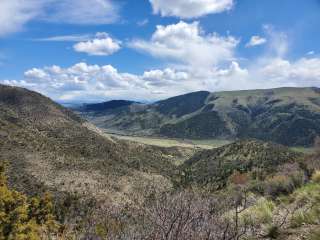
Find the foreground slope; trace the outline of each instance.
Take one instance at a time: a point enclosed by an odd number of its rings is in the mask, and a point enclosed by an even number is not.
[[[320,90],[316,88],[281,88],[277,89],[224,92],[211,93],[203,91],[179,96],[151,104],[133,104],[103,112],[99,111],[83,111],[81,114],[100,127],[110,130],[134,134],[155,135],[178,138],[206,139],[213,138],[233,139],[238,138],[255,138],[267,141],[272,141],[286,145],[309,146],[313,143],[315,136],[320,135]]]
[[[170,150],[155,147],[115,140],[101,135],[99,131],[70,111],[39,94],[25,89],[0,85],[0,161],[9,163],[9,183],[16,188],[31,194],[44,190],[51,190],[55,192],[68,192],[93,196],[97,198],[109,198],[116,201],[125,200],[133,192],[138,192],[138,188],[153,181],[161,188],[170,187],[169,177],[175,169],[173,165],[174,159],[173,154]]]

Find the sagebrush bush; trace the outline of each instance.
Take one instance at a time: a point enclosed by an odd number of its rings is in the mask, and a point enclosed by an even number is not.
[[[270,224],[272,221],[273,212],[275,208],[275,204],[271,201],[268,200],[264,198],[260,198],[252,207],[250,207],[244,212],[243,213],[241,217],[243,221],[251,225],[268,224]]]
[[[294,214],[291,219],[291,227],[296,228],[301,226],[305,224],[315,224],[317,219],[317,217],[313,211],[307,210],[302,208],[298,210],[297,210]]]
[[[293,214],[290,223],[292,227],[299,227],[306,224],[314,224],[319,223],[320,219],[320,185],[313,183],[305,186],[295,191],[291,196],[292,200],[292,204],[296,210]]]
[[[312,181],[316,183],[319,183],[320,185],[320,171],[315,171],[313,175],[312,176]]]
[[[265,183],[266,183],[265,189],[265,193],[275,198],[276,197],[280,195],[286,194],[290,193],[293,189],[293,187],[291,184],[290,178],[288,176],[282,175],[278,175],[268,179]]]
[[[312,231],[309,235],[307,239],[312,240],[319,240],[320,238],[320,229],[316,229]]]
[[[296,189],[300,187],[304,184],[305,180],[304,174],[300,171],[295,171],[297,172],[294,172],[289,175],[277,175],[270,178],[265,181],[265,194],[269,195],[274,198],[279,196],[282,195],[287,195],[291,193]]]

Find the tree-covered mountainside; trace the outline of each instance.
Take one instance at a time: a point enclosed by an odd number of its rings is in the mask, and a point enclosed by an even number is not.
[[[129,106],[137,102],[122,100],[111,100],[113,101],[102,102],[104,103],[89,104],[85,104],[82,106],[75,108],[75,110],[90,112],[90,111],[95,112],[101,112],[111,110],[122,107]]]
[[[150,104],[135,104],[102,112],[92,112],[82,111],[81,115],[85,117],[98,126],[109,130],[120,131],[131,134],[152,135],[159,135],[167,137],[201,139],[218,138],[229,139],[256,138],[261,140],[270,141],[292,146],[310,146],[313,142],[315,137],[320,134],[320,90],[316,88],[280,88],[278,89],[241,91],[211,93],[207,92],[196,92],[176,97]]]

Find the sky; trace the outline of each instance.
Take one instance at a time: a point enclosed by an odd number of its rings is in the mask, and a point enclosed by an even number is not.
[[[285,87],[320,87],[320,0],[0,0],[0,83],[28,88],[39,92],[59,102],[97,102],[115,99],[124,99],[150,102],[190,92],[203,90],[212,91],[223,91]]]

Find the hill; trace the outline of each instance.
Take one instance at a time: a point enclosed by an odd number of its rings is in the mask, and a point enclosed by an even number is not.
[[[132,105],[132,104],[136,103],[136,102],[124,100],[114,100],[106,102],[93,104],[84,104],[83,106],[75,108],[75,110],[77,110],[87,112],[102,112],[115,109],[118,108]]]
[[[173,240],[182,235],[181,239],[200,239],[216,239],[221,236],[226,236],[230,239],[237,239],[242,236],[252,239],[269,236],[273,239],[289,239],[288,234],[296,239],[301,235],[317,239],[319,224],[319,186],[320,173],[314,170],[319,164],[319,158],[316,154],[300,162],[301,155],[281,145],[254,140],[243,140],[215,149],[199,151],[192,149],[184,152],[182,148],[165,148],[141,144],[106,136],[96,128],[73,113],[40,94],[25,89],[0,85],[0,191],[1,213],[5,220],[0,226],[0,237],[16,239],[23,237],[37,239],[56,239],[60,238],[79,239],[163,239],[163,232]],[[192,95],[195,110],[202,103],[206,93]],[[182,114],[181,110],[191,102],[165,114]],[[7,163],[8,186],[3,170],[3,163]],[[43,191],[52,193],[54,197],[52,202],[50,195]],[[180,99],[173,99],[174,104],[178,104]]]
[[[188,182],[186,183],[195,183],[201,185],[213,185],[214,188],[221,189],[225,187],[230,176],[235,172],[248,173],[254,170],[258,170],[263,173],[264,176],[275,174],[277,170],[286,164],[296,163],[303,155],[299,153],[289,150],[289,148],[276,144],[267,142],[263,142],[255,140],[242,140],[216,149],[204,150],[197,153],[183,164],[181,168],[185,173],[185,177]]]
[[[105,112],[92,112],[82,111],[81,115],[100,127],[113,131],[123,132],[127,134],[148,135],[157,135],[174,138],[207,139],[217,138],[224,139],[239,139],[253,138],[293,146],[310,146],[313,142],[315,137],[320,134],[320,89],[316,88],[278,88],[280,89],[256,90],[211,93],[203,91],[187,94],[171,98],[151,104],[133,104],[129,106],[118,108]]]
[[[182,158],[181,153],[175,149],[168,149],[123,141],[107,137],[100,133],[98,129],[86,122],[69,110],[57,104],[51,100],[37,93],[20,88],[0,85],[0,162],[8,162],[9,185],[25,193],[32,194],[47,190],[57,194],[66,192],[90,196],[99,199],[109,199],[113,201],[125,201],[135,193],[140,194],[139,189],[148,184],[155,182],[159,188],[166,188],[171,186],[170,177],[175,171],[175,157]]]

